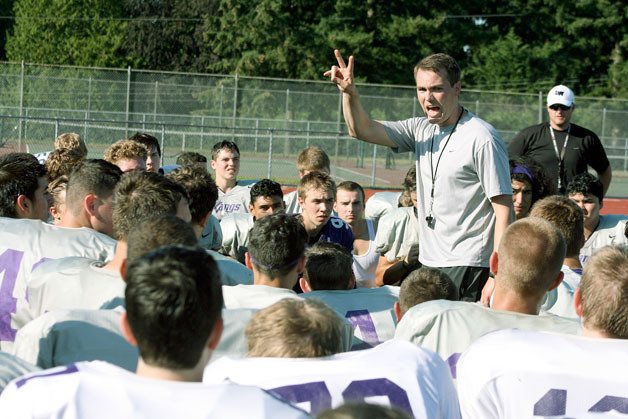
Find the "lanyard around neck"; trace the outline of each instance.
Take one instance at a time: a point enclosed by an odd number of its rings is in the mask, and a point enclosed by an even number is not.
[[[558,159],[558,186],[559,192],[562,187],[562,174],[563,162],[565,153],[568,143],[570,135],[571,124],[570,123],[567,129],[567,135],[565,139],[563,147],[560,153],[559,152],[554,130],[550,123],[549,127],[552,140],[555,152]]]

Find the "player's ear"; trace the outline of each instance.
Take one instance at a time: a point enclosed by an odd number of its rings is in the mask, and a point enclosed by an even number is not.
[[[300,287],[303,291],[305,293],[311,292],[312,290],[308,282],[302,277],[300,278],[299,279],[299,283]]]
[[[298,273],[302,273],[303,272],[305,267],[306,259],[304,255],[302,255],[299,260],[297,264],[297,271]]]
[[[550,291],[558,287],[563,280],[564,276],[564,274],[561,270],[550,286],[548,290],[549,291]]]
[[[492,272],[495,276],[498,272],[498,253],[495,251],[493,251],[489,259],[489,264],[490,272]]]
[[[397,301],[395,301],[393,307],[397,322],[401,321],[402,315],[399,302]]]
[[[582,303],[581,298],[582,300],[581,292],[580,288],[577,288],[574,294],[574,302],[573,300],[575,312],[581,320],[583,317],[583,312]]]
[[[134,335],[128,322],[128,317],[126,311],[121,314],[120,320],[120,324],[123,336],[131,345],[136,346],[137,346],[137,340]]]
[[[128,259],[126,258],[124,258],[121,264],[120,269],[120,273],[122,278],[126,283],[126,277],[127,263]]]
[[[32,203],[30,199],[26,195],[20,194],[17,198],[15,203],[15,207],[18,218],[29,218],[30,214],[32,211]]]
[[[97,199],[95,195],[90,193],[85,196],[83,200],[83,207],[85,212],[90,216],[94,216],[96,212],[96,199]]]
[[[252,262],[251,261],[251,257],[249,252],[245,252],[245,265],[248,269],[253,270]]]
[[[352,270],[351,275],[351,276],[348,282],[348,288],[346,288],[350,290],[356,288],[356,280],[355,275]]]
[[[222,318],[218,318],[215,323],[211,333],[208,340],[207,347],[213,351],[218,345],[224,329],[224,324]]]

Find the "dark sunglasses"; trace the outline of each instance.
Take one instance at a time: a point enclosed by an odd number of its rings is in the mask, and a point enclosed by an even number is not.
[[[570,109],[571,109],[571,107],[558,104],[554,104],[554,105],[549,106],[549,108],[555,111],[559,110],[566,111]]]

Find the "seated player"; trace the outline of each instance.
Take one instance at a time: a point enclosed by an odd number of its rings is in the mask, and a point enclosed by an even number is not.
[[[249,238],[249,233],[255,221],[273,213],[285,211],[285,205],[283,201],[283,195],[280,184],[269,179],[262,179],[250,188],[250,201],[248,213],[234,213],[226,215],[220,222],[223,234],[223,240],[220,252],[244,264]]]
[[[401,281],[411,272],[420,266],[418,259],[419,245],[417,209],[416,174],[416,168],[412,167],[407,173],[403,183],[404,191],[410,195],[413,205],[406,207],[398,207],[380,219],[375,240],[376,250],[380,255],[375,278],[377,286],[396,284]]]
[[[540,165],[533,160],[527,157],[517,157],[509,160],[511,179],[513,205],[516,219],[520,219],[528,216],[533,205],[537,201],[545,197],[556,193],[555,188],[549,180],[545,171]]]
[[[255,223],[249,235],[248,251],[245,257],[247,267],[253,271],[253,285],[223,286],[223,292],[226,308],[263,308],[283,298],[299,298],[292,289],[298,281],[298,276],[303,270],[305,261],[304,254],[307,237],[307,233],[296,217],[280,213],[265,217]]]
[[[0,395],[4,389],[12,380],[28,373],[39,371],[39,368],[14,355],[0,351]]]
[[[123,197],[119,195],[120,208],[133,213],[133,217],[120,220],[117,212],[115,217],[118,235],[124,233],[122,245],[127,250],[115,273],[111,272],[111,279],[106,278],[97,268],[92,269],[94,278],[85,275],[81,278],[85,286],[81,289],[82,293],[54,279],[43,285],[44,291],[49,291],[39,316],[29,322],[17,332],[13,353],[43,369],[85,360],[104,360],[134,372],[137,361],[137,350],[125,341],[120,328],[119,319],[124,307],[124,267],[133,260],[150,251],[162,246],[174,244],[190,246],[196,246],[196,237],[190,224],[175,215],[172,208],[168,209],[164,198],[156,195],[157,188],[147,192],[146,183],[129,192],[139,191],[144,193],[130,193]],[[147,198],[152,196],[151,202],[162,201],[154,206],[143,206],[137,201],[139,196]],[[35,305],[42,298],[40,289],[31,303]],[[66,272],[68,282],[73,281],[72,272]],[[152,177],[164,180],[162,176],[150,173]],[[88,299],[94,302],[91,306],[84,302]],[[142,177],[149,172],[137,172]],[[107,286],[118,292],[108,291]],[[68,298],[63,291],[75,298]],[[104,305],[99,302],[108,300]],[[156,215],[149,215],[154,210]]]
[[[218,189],[218,199],[213,211],[214,216],[220,221],[226,214],[239,212],[240,213],[248,211],[250,191],[250,186],[246,186],[238,185],[237,177],[240,169],[240,152],[238,146],[234,142],[228,141],[222,141],[213,145],[210,165],[215,172],[215,179]]]
[[[161,148],[159,142],[157,138],[147,133],[142,133],[138,132],[129,138],[129,140],[137,142],[145,146],[148,151],[146,162],[146,170],[152,172],[161,173],[160,169],[161,165]]]
[[[574,294],[579,285],[582,272],[582,266],[579,259],[579,252],[584,242],[583,229],[583,212],[573,201],[566,197],[560,196],[551,196],[538,201],[529,215],[547,220],[561,232],[566,243],[566,255],[561,270],[564,274],[563,279],[558,287],[548,293],[545,301],[540,309],[564,317],[578,318],[573,303]]]
[[[297,157],[296,166],[298,171],[299,179],[301,179],[307,174],[314,171],[322,172],[328,175],[331,173],[330,164],[330,160],[327,154],[319,147],[313,145],[302,150]],[[286,213],[291,214],[295,214],[303,212],[300,205],[299,206],[298,190],[295,190],[284,195],[284,199],[286,207]]]
[[[65,206],[66,210],[57,225],[61,227],[81,228],[86,227],[113,237],[112,214],[114,189],[121,178],[122,172],[117,166],[101,159],[85,159],[70,173],[65,190]]]
[[[393,313],[393,306],[397,301],[399,288],[387,286],[379,288],[355,288],[355,277],[351,268],[353,261],[351,254],[344,248],[336,243],[320,242],[309,248],[305,253],[306,259],[305,268],[300,283],[301,288],[304,292],[301,297],[309,299],[317,299],[324,302],[341,316],[347,318],[354,327],[354,336],[352,350],[370,348],[393,338],[395,330],[396,323]]]
[[[364,204],[365,196],[363,188],[357,183],[350,181],[341,182],[337,187],[336,196],[336,201],[334,205],[334,209],[338,215],[351,229],[354,237],[353,250],[353,264],[352,266],[355,277],[357,287],[368,288],[375,287],[375,273],[378,263],[380,255],[375,248],[375,238],[376,226],[371,219],[364,219]]]
[[[191,224],[199,241],[203,233],[207,228],[208,221],[212,216],[212,210],[215,204],[218,194],[216,185],[210,174],[203,167],[193,165],[177,168],[165,176],[184,186],[190,199],[190,210],[192,217]],[[221,275],[221,281],[224,285],[253,284],[253,273],[243,265],[232,259],[224,256],[213,250],[207,249],[208,253],[213,257],[219,268]]]
[[[495,285],[492,303],[490,308],[472,302],[439,300],[424,302],[407,311],[397,326],[394,339],[406,340],[437,352],[450,366],[453,378],[456,379],[456,363],[460,355],[474,340],[491,331],[514,327],[530,330],[542,330],[576,334],[580,331],[579,321],[544,313],[539,316],[539,309],[547,291],[556,288],[562,279],[561,267],[564,259],[566,246],[561,233],[547,221],[534,217],[527,217],[511,224],[503,235],[497,252],[493,252],[490,259],[490,269],[495,275]]]
[[[218,383],[226,378],[237,383],[259,386],[314,414],[348,402],[361,402],[368,399],[399,408],[417,418],[459,418],[459,410],[456,393],[444,362],[434,353],[404,342],[387,342],[375,348],[357,352],[339,353],[340,343],[340,321],[334,312],[316,300],[290,300],[286,299],[258,312],[251,321],[246,331],[250,358],[236,360],[224,358],[206,367],[203,382]]]
[[[594,413],[589,417],[624,417],[628,412],[628,382],[625,377],[628,360],[628,246],[607,246],[597,251],[588,261],[575,297],[575,310],[582,319],[582,337],[529,331],[507,330],[491,333],[477,340],[463,355],[459,363],[458,389],[463,416],[471,418],[534,417],[587,417],[588,412]]]
[[[424,267],[410,273],[403,282],[400,287],[398,301],[394,303],[394,310],[397,322],[401,321],[404,314],[411,308],[426,301],[443,300],[458,301],[458,296],[457,291],[453,282],[447,274],[436,268]]]
[[[336,195],[336,186],[334,182],[327,174],[320,172],[310,172],[301,179],[298,189],[298,198],[302,211],[298,218],[304,226],[308,236],[308,244],[312,245],[320,241],[333,242],[341,245],[351,252],[353,248],[354,237],[348,225],[340,219],[331,215]]]
[[[146,163],[149,153],[148,149],[142,144],[135,141],[122,139],[116,142],[110,146],[105,150],[104,157],[105,160],[118,166],[123,172],[136,171],[142,171],[146,170]]]
[[[134,172],[123,175],[113,194],[114,205],[112,219],[114,235],[118,241],[113,259],[107,262],[87,258],[75,257],[63,258],[44,262],[33,270],[28,288],[30,320],[48,311],[55,309],[97,309],[124,295],[124,283],[121,277],[120,271],[127,258],[129,235],[132,229],[144,219],[163,214],[176,215],[186,222],[190,221],[190,212],[188,206],[188,196],[183,186],[156,173],[148,172]]]
[[[584,234],[585,242],[580,251],[580,259],[583,265],[586,264],[588,258],[598,249],[607,245],[624,244],[628,244],[628,239],[624,234],[628,220],[628,215],[601,215],[600,210],[603,206],[603,186],[600,180],[596,177],[587,173],[583,173],[574,177],[567,187],[567,191],[568,197],[574,201],[583,210],[584,216]]]
[[[197,165],[207,170],[207,157],[197,152],[185,151],[178,156],[176,160],[176,164],[180,166]]]
[[[226,383],[212,385],[200,384],[204,369],[220,339],[223,327],[221,316],[222,299],[218,270],[212,258],[203,249],[169,246],[150,252],[131,262],[126,269],[127,286],[125,296],[127,312],[122,315],[121,326],[127,339],[139,348],[140,356],[135,374],[103,361],[83,362],[25,376],[12,382],[0,397],[0,410],[10,416],[57,417],[70,412],[79,412],[82,417],[103,416],[103,408],[107,417],[125,418],[140,417],[162,418],[181,417],[267,417],[267,412],[273,412],[273,417],[284,418],[307,417],[303,412],[281,402],[276,398],[258,388]]]
[[[28,318],[28,303],[26,299],[26,290],[32,270],[44,260],[72,256],[78,256],[102,260],[109,260],[114,256],[115,240],[94,230],[86,228],[63,228],[42,222],[48,206],[45,190],[47,185],[44,168],[31,155],[16,153],[0,157],[0,272],[3,272],[2,285],[2,302],[0,306],[0,347],[4,350],[10,350],[17,330],[24,324],[19,320]]]

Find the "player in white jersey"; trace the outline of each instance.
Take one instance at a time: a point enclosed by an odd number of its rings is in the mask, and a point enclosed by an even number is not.
[[[364,218],[364,204],[365,196],[363,188],[357,183],[350,181],[341,182],[337,187],[336,194],[336,200],[334,204],[334,209],[338,215],[351,229],[354,236],[353,249],[353,262],[352,267],[355,277],[357,287],[366,288],[371,288],[376,286],[375,281],[375,273],[380,256],[375,247],[375,238],[376,226],[372,220]]]
[[[222,219],[221,224],[223,235],[223,239],[221,252],[244,264],[249,238],[249,233],[255,221],[279,211],[284,213],[285,209],[285,205],[283,201],[283,196],[280,184],[269,179],[262,179],[254,184],[250,190],[250,198],[249,213],[235,213],[229,214]]]
[[[551,196],[542,199],[534,204],[530,216],[539,217],[548,221],[561,231],[566,243],[566,254],[561,270],[564,276],[558,287],[548,293],[546,299],[541,308],[542,311],[546,311],[563,317],[577,318],[574,307],[573,300],[575,292],[579,285],[582,272],[582,266],[579,259],[579,253],[584,241],[583,228],[583,212],[571,199],[561,196]]]
[[[628,383],[626,379],[628,360],[628,246],[607,246],[597,251],[584,268],[582,280],[574,298],[575,311],[582,319],[583,338],[515,331],[506,331],[491,334],[477,341],[461,358],[459,366],[459,393],[463,413],[468,417],[496,418],[501,417],[582,417],[589,412],[609,413],[609,417],[628,414]]]
[[[0,157],[0,217],[35,219],[44,221],[48,220],[48,201],[47,188],[48,184],[45,167],[32,155],[27,153],[10,153]]]
[[[297,157],[296,165],[300,179],[307,174],[313,171],[317,171],[325,173],[329,175],[331,173],[330,164],[330,160],[327,154],[320,147],[312,146],[302,150]],[[302,211],[298,198],[298,191],[296,190],[284,195],[284,199],[286,207],[286,213],[291,214],[300,214]]]
[[[540,306],[547,291],[557,287],[564,276],[560,270],[565,256],[565,242],[560,231],[547,221],[537,217],[526,217],[511,224],[503,234],[498,250],[491,255],[490,267],[495,276],[494,298],[490,309],[474,303],[441,300],[422,303],[412,308],[403,316],[396,329],[395,338],[410,341],[435,351],[448,362],[454,378],[456,377],[456,363],[461,353],[475,340],[486,333],[495,330],[514,327],[532,330],[543,330],[574,334],[578,333],[580,326],[578,321],[548,314],[538,315]]]
[[[354,327],[354,336],[352,350],[363,349],[373,347],[393,338],[396,324],[393,307],[398,298],[398,288],[387,286],[376,288],[355,288],[355,277],[351,268],[353,260],[351,254],[341,246],[335,243],[321,242],[309,248],[305,253],[306,259],[305,269],[299,283],[304,292],[301,296],[308,299],[317,299],[324,302],[341,316],[348,319]]]
[[[625,234],[626,226],[628,223],[628,215],[601,215],[600,210],[603,206],[603,186],[600,180],[596,177],[588,173],[583,173],[574,177],[567,187],[567,195],[584,211],[584,230],[585,242],[580,251],[580,259],[583,266],[596,250],[607,245],[611,245],[628,244],[628,239]]]
[[[628,341],[617,339],[600,339],[518,330],[502,330],[487,335],[477,340],[462,356],[459,363],[458,391],[463,418],[496,418],[580,417],[585,412],[609,412],[628,413]]]
[[[250,233],[248,251],[246,255],[246,264],[253,272],[253,285],[223,286],[225,308],[263,308],[283,298],[298,298],[296,294],[292,289],[297,282],[298,274],[304,269],[304,253],[307,237],[305,230],[296,217],[278,213],[263,218],[255,223]]]
[[[375,348],[318,358],[252,358],[236,360],[225,358],[209,365],[206,371],[206,377],[223,377],[239,383],[259,386],[314,414],[322,410],[341,405],[349,401],[367,401],[395,406],[417,418],[460,418],[457,396],[445,364],[437,355],[430,351],[405,342],[389,341]],[[205,382],[215,383],[213,379],[204,378]]]
[[[31,364],[20,358],[5,352],[0,351],[0,395],[9,382],[16,378],[31,372],[39,371],[39,368]]]
[[[407,173],[403,184],[405,193],[409,194],[413,205],[406,207],[400,207],[393,210],[379,220],[378,229],[375,240],[376,250],[381,254],[376,271],[376,285],[393,285],[402,280],[413,270],[420,266],[418,261],[419,241],[419,228],[417,215],[416,170],[413,166]]]
[[[366,218],[371,219],[376,224],[378,224],[379,220],[385,215],[389,214],[392,210],[399,207],[399,199],[403,192],[376,192],[366,200],[364,213]]]
[[[212,212],[219,221],[227,214],[234,213],[244,213],[248,211],[250,190],[250,186],[238,185],[237,177],[240,167],[240,154],[238,146],[234,142],[228,141],[222,141],[213,145],[210,165],[215,172],[215,179],[218,189],[218,197]]]
[[[206,365],[219,341],[223,326],[221,315],[222,300],[217,268],[211,257],[203,249],[169,246],[151,252],[131,261],[126,270],[127,287],[125,293],[127,308],[121,319],[121,326],[125,337],[139,348],[140,356],[135,375],[110,364],[99,361],[75,364],[28,376],[12,382],[0,398],[0,411],[9,412],[11,417],[36,417],[62,415],[66,417],[211,417],[265,417],[270,410],[276,417],[305,417],[304,413],[281,403],[277,399],[258,389],[251,389],[229,383],[208,386],[200,383]]]
[[[195,244],[195,234],[188,225],[190,218],[190,211],[188,207],[188,196],[183,186],[161,175],[151,172],[133,172],[123,176],[116,188],[112,198],[115,203],[112,217],[114,234],[118,241],[113,259],[105,264],[90,259],[68,258],[45,262],[33,271],[28,287],[30,317],[34,318],[48,310],[57,309],[86,308],[96,309],[101,308],[112,300],[122,298],[124,291],[124,283],[120,275],[120,271],[127,258],[147,251],[165,244]],[[182,220],[170,219],[150,220],[144,225],[143,221],[161,215],[178,216]]]

